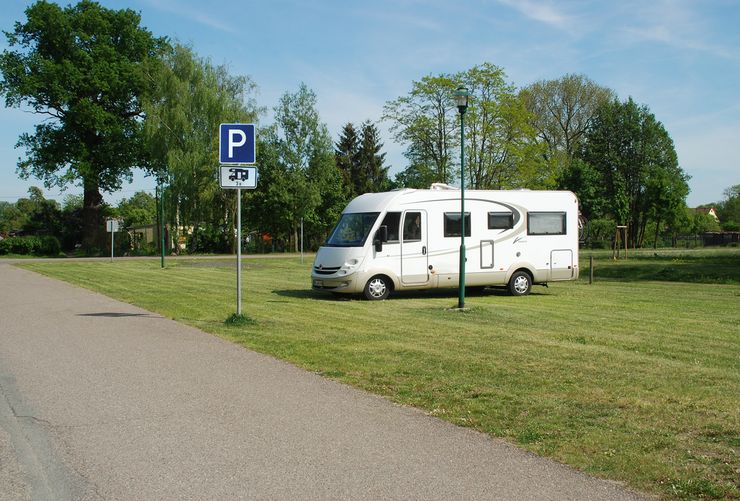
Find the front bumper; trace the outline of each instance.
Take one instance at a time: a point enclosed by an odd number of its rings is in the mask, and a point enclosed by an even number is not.
[[[357,276],[355,274],[347,276],[328,278],[324,276],[320,276],[312,275],[312,287],[314,290],[349,293],[356,293],[356,282]]]

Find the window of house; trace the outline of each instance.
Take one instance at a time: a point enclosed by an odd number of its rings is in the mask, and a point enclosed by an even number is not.
[[[566,212],[528,212],[527,229],[528,235],[566,235]]]
[[[461,237],[461,218],[459,212],[444,213],[444,237]],[[471,223],[470,212],[465,212],[465,236],[467,237],[471,236]]]

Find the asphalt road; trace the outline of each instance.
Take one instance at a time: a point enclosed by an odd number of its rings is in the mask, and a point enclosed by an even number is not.
[[[476,432],[461,428],[316,375],[127,304],[5,264],[0,264],[0,499],[345,499],[413,499],[612,500],[645,499],[617,484],[595,479]]]

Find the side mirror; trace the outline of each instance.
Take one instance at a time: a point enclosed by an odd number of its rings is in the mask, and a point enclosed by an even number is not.
[[[373,242],[374,246],[376,252],[381,252],[383,243],[388,241],[387,230],[387,226],[382,224],[376,232]]]
[[[388,229],[386,225],[381,225],[376,233],[376,239],[380,240],[383,244],[384,243],[388,241]]]

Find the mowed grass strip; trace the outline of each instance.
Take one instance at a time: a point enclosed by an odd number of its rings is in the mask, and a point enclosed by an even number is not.
[[[381,303],[333,298],[310,290],[310,262],[302,265],[295,259],[245,260],[243,312],[255,322],[234,328],[223,323],[235,310],[235,267],[227,262],[171,260],[163,270],[155,260],[84,263],[62,262],[23,264],[27,268],[107,294],[333,378],[422,409],[437,417],[496,436],[601,477],[620,481],[668,499],[738,498],[740,431],[740,280],[740,251],[718,253],[675,253],[669,257],[649,256],[615,262],[603,253],[597,259],[595,284],[587,285],[587,251],[583,252],[581,281],[534,288],[531,296],[515,298],[496,290],[466,297],[467,312],[451,311],[457,302],[456,290],[397,295]],[[666,259],[696,260],[702,268],[706,283],[654,281],[656,270],[666,269]],[[695,274],[686,268],[673,276],[691,277]],[[713,268],[714,255],[720,264]]]

